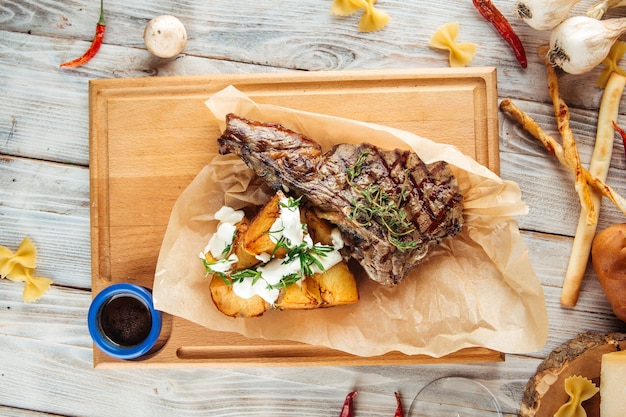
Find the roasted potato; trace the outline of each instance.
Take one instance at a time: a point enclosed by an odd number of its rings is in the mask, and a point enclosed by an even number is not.
[[[356,281],[346,262],[340,262],[322,273],[316,274],[309,278],[317,283],[321,297],[324,306],[334,306],[354,303],[359,300],[359,295]]]
[[[220,312],[228,316],[235,317],[257,317],[261,315],[271,307],[262,297],[256,295],[247,299],[242,298],[236,295],[233,290],[232,285],[226,283],[221,277],[214,275],[210,285],[211,295],[214,303]]]
[[[342,261],[322,273],[317,273],[306,277],[300,284],[293,284],[283,289],[273,307],[281,310],[308,309],[337,306],[356,302],[359,298],[356,280],[346,263]],[[260,263],[256,255],[272,254],[276,257],[281,258],[286,256],[286,249],[275,250],[276,245],[268,233],[274,223],[280,216],[280,199],[285,197],[283,193],[279,192],[249,221],[245,218],[236,225],[236,231],[229,255],[236,254],[238,258],[233,270],[238,271],[251,268]],[[234,293],[231,285],[227,283],[220,276],[214,275],[210,285],[212,299],[219,311],[231,317],[258,317],[273,306],[257,295],[247,299],[241,298]],[[314,242],[332,246],[332,225],[312,211],[301,208],[301,221],[307,225],[307,230]],[[208,262],[214,260],[207,255]]]
[[[313,210],[309,209],[305,209],[303,212],[304,221],[307,225],[308,232],[315,243],[320,243],[326,245],[332,245],[332,233],[333,227],[329,222],[323,219]]]
[[[307,277],[300,285],[296,284],[291,285],[282,290],[280,295],[275,304],[275,308],[289,310],[318,308],[322,302],[322,301],[317,283],[311,279]]]
[[[245,237],[247,236],[250,225],[250,221],[245,217],[241,222],[237,224],[237,230],[232,244],[231,253],[234,253],[238,258],[238,260],[233,267],[234,270],[248,269],[256,265],[260,262],[255,256],[246,250],[245,245]]]
[[[279,203],[280,199],[284,197],[283,193],[279,191],[272,198],[269,202],[265,204],[259,212],[253,219],[243,238],[243,244],[246,251],[252,255],[260,255],[264,253],[272,253],[277,245],[272,240],[269,233],[268,233],[274,223],[280,216],[280,208]],[[285,250],[276,251],[276,256],[281,257],[285,257]]]

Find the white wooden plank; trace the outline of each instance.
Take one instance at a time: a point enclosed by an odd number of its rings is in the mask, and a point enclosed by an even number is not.
[[[16,408],[26,408],[64,415],[97,416],[142,416],[243,415],[302,415],[321,415],[333,405],[337,414],[340,408],[343,393],[337,390],[323,389],[314,390],[302,384],[290,384],[289,388],[282,383],[261,378],[248,378],[246,383],[228,371],[214,371],[209,375],[205,372],[194,370],[165,373],[161,371],[112,371],[103,373],[89,369],[89,350],[65,348],[56,350],[35,340],[13,338],[3,343],[2,352],[4,363],[0,367],[9,386],[0,391],[0,402]],[[273,395],[277,387],[287,393],[280,397]],[[89,394],[87,386],[96,391]],[[377,415],[366,411],[363,415]],[[37,354],[44,349],[45,354]]]
[[[447,22],[461,21],[461,41],[478,43],[479,49],[472,66],[498,66],[502,95],[547,102],[549,97],[546,89],[528,89],[526,85],[540,85],[545,77],[542,61],[536,52],[537,47],[547,43],[549,33],[535,31],[511,14],[514,0],[501,0],[497,5],[509,19],[525,45],[529,62],[527,70],[520,67],[509,47],[478,13],[470,2],[431,3],[388,0],[378,6],[392,16],[392,22],[383,31],[374,33],[357,33],[358,16],[337,17],[330,14],[330,2],[293,2],[284,0],[272,3],[271,7],[253,0],[239,1],[235,7],[229,2],[214,2],[210,4],[190,3],[171,5],[139,0],[131,9],[124,0],[106,2],[107,28],[102,55],[108,50],[118,50],[111,45],[124,46],[138,51],[144,48],[142,36],[145,24],[158,14],[173,14],[181,19],[186,26],[189,38],[184,54],[269,67],[309,70],[365,69],[370,68],[443,67],[448,65],[447,55],[428,46],[428,41],[436,29]],[[97,5],[82,1],[54,2],[45,8],[33,0],[26,0],[18,5],[10,4],[13,18],[3,22],[5,30],[27,32],[41,36],[81,39],[55,57],[57,62],[74,57],[86,49],[91,38],[98,14]],[[597,108],[601,92],[593,86],[599,70],[590,77],[566,77],[564,92],[570,105],[591,108]],[[116,61],[117,67],[113,69],[103,68],[102,61],[95,60],[89,67],[102,69],[98,77],[106,77],[106,70],[126,76],[134,69],[142,76],[153,74],[139,68],[142,63],[125,58],[126,52]],[[575,8],[573,13],[583,13],[594,0],[583,0]]]
[[[88,165],[88,131],[87,88],[88,78],[117,77],[140,77],[148,75],[189,75],[211,72],[239,72],[245,65],[227,63],[214,66],[204,60],[187,57],[171,61],[156,61],[145,51],[112,47],[97,54],[101,66],[96,73],[89,66],[74,70],[64,70],[56,67],[63,59],[60,55],[69,43],[49,38],[41,38],[6,32],[3,36],[3,52],[9,59],[0,61],[0,67],[7,75],[0,86],[0,93],[4,99],[1,104],[3,117],[0,129],[0,136],[7,139],[0,142],[0,153]],[[39,51],[42,44],[57,52]],[[43,136],[46,140],[32,140]],[[37,103],[36,108],[28,103]]]
[[[87,166],[89,162],[88,154],[89,144],[88,80],[94,78],[141,77],[149,76],[192,75],[215,73],[268,72],[277,70],[267,67],[253,66],[234,62],[210,60],[187,56],[172,60],[158,60],[144,50],[112,46],[102,49],[92,64],[76,69],[61,69],[58,65],[66,59],[69,42],[61,39],[4,31],[0,32],[3,41],[0,48],[0,71],[4,75],[0,80],[0,140],[0,154],[13,155]],[[79,55],[88,47],[88,43],[81,43],[69,53]]]
[[[80,167],[11,157],[0,157],[0,245],[16,250],[23,238],[27,236],[32,239],[38,251],[37,274],[52,279],[56,284],[87,289],[91,288],[90,278],[89,197],[88,170]]]
[[[57,286],[53,286],[36,302],[24,303],[22,297],[23,283],[1,279],[0,284],[2,291],[0,298],[0,335],[23,339],[31,339],[40,341],[58,349],[64,346],[70,348],[77,347],[91,350],[92,345],[87,326],[87,313],[91,300],[90,292]]]
[[[10,407],[0,406],[0,415],[7,417],[62,417],[61,415],[44,412],[39,412],[32,410],[25,409],[21,409]]]

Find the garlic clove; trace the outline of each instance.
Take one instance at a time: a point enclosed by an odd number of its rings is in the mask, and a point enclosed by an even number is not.
[[[626,31],[626,18],[599,20],[585,16],[575,16],[566,20],[553,29],[550,36],[550,48],[548,54],[548,60],[555,66],[571,74],[582,74],[590,71],[602,62],[619,36]]]
[[[523,20],[531,27],[537,30],[551,30],[565,19],[574,5],[581,0],[520,0],[514,5],[513,13]]]

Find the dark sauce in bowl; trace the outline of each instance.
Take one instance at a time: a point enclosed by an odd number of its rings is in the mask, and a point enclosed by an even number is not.
[[[100,327],[105,337],[115,344],[124,347],[130,347],[138,345],[142,342],[149,336],[152,325],[152,318],[150,310],[143,300],[131,295],[119,295],[113,297],[102,306],[100,312]]]

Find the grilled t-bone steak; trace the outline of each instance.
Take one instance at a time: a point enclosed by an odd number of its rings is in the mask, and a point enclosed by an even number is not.
[[[276,190],[280,189],[302,197],[339,228],[352,256],[360,263],[370,278],[384,285],[394,285],[400,282],[412,268],[418,265],[431,247],[447,237],[457,235],[463,224],[463,200],[455,178],[446,162],[424,164],[414,152],[399,150],[386,151],[370,144],[338,144],[324,154],[318,143],[307,137],[276,124],[253,121],[230,114],[226,117],[226,130],[218,140],[220,154],[235,153],[271,187]]]

